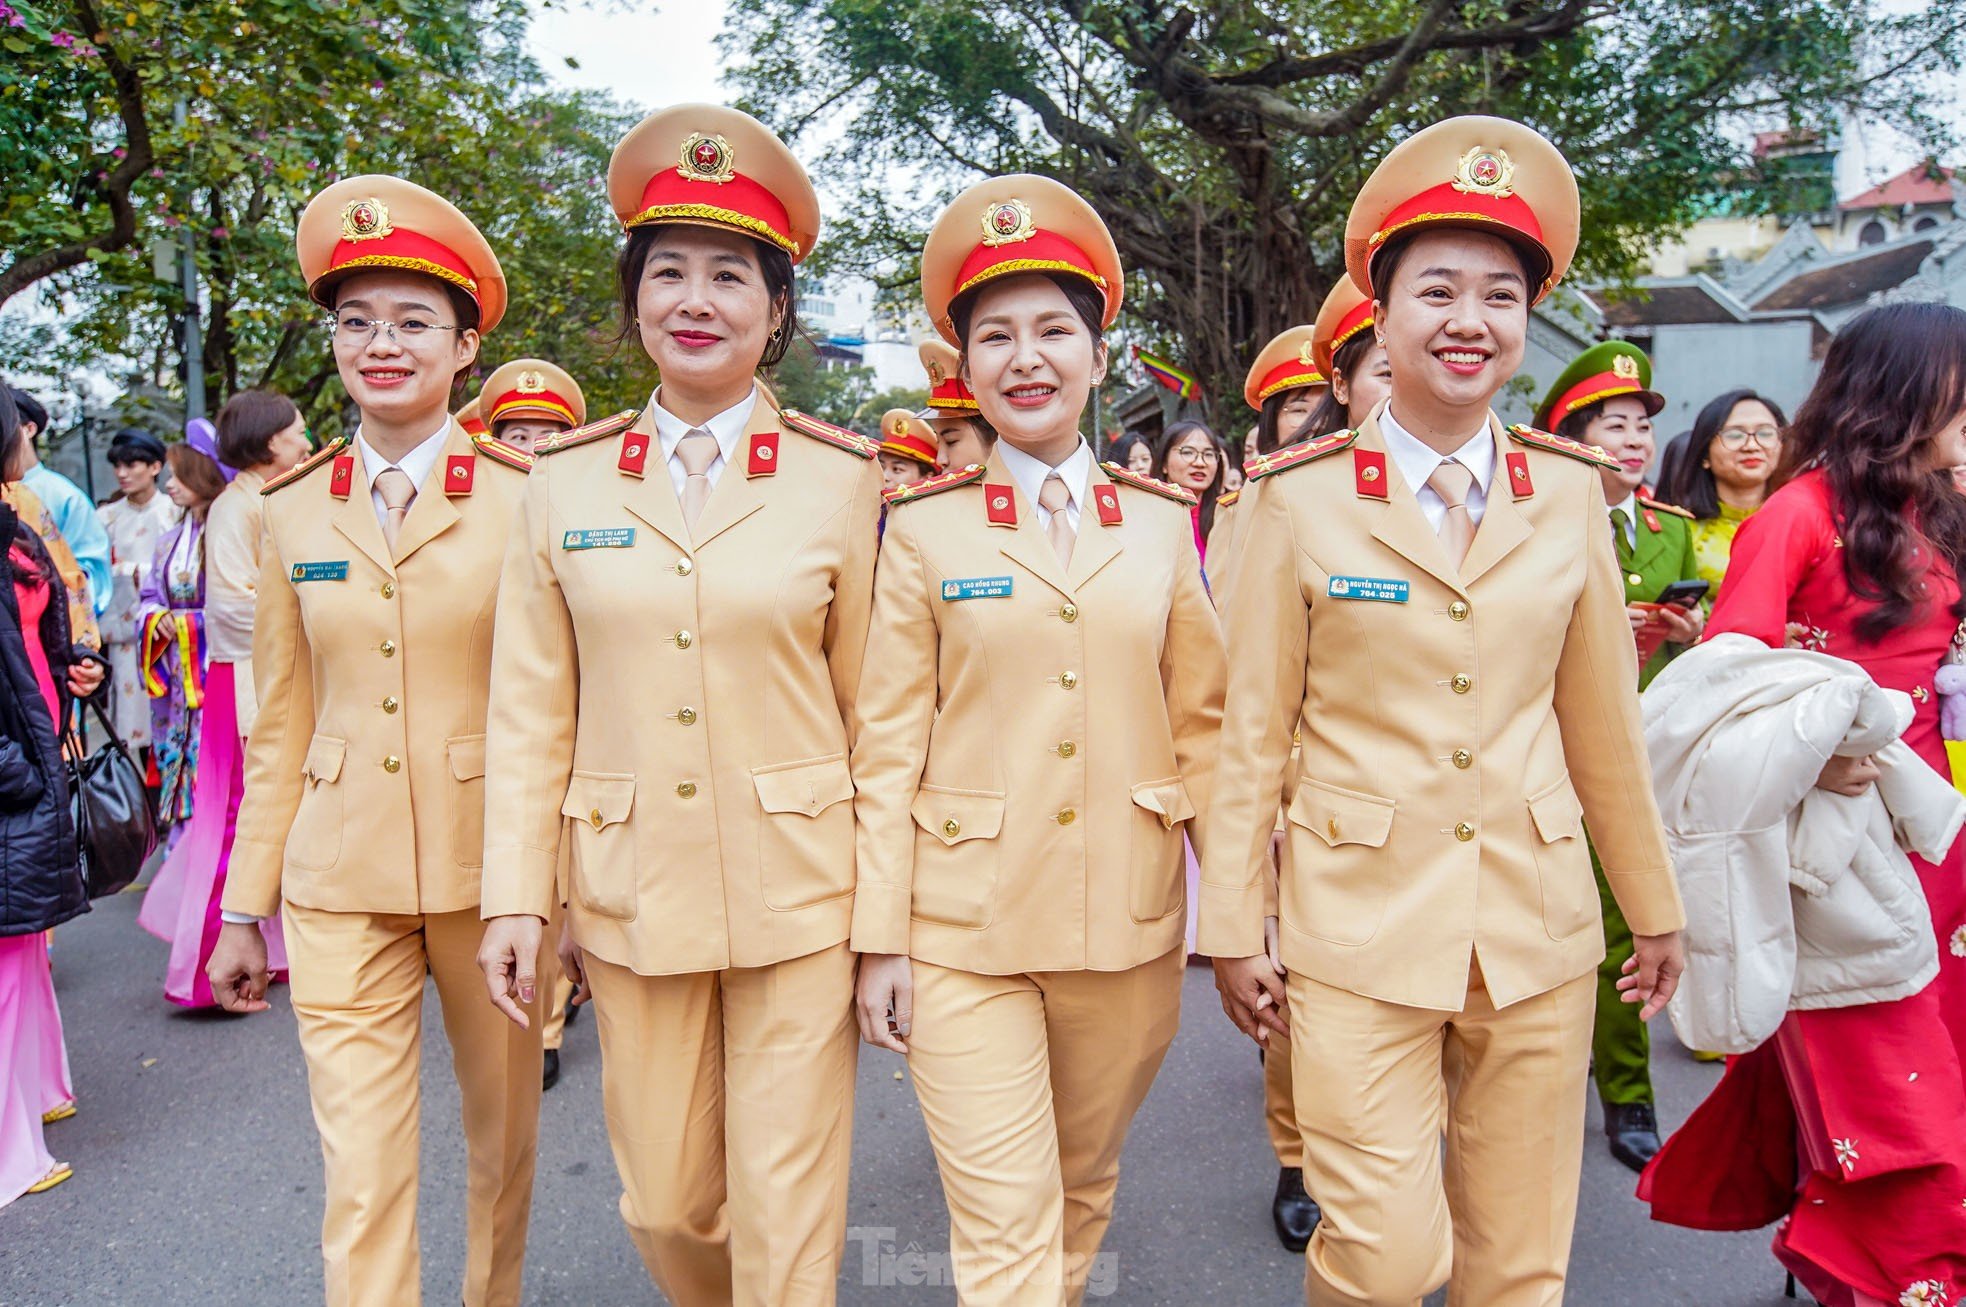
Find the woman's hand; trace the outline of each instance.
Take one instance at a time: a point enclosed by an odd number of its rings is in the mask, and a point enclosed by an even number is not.
[[[582,952],[572,939],[569,923],[563,920],[558,937],[556,949],[558,960],[564,975],[575,986],[569,1001],[569,1007],[582,1005],[591,1000],[591,990],[584,972],[584,961]]]
[[[1873,757],[1866,755],[1859,757],[1832,756],[1825,764],[1816,782],[1816,788],[1852,797],[1862,797],[1881,774]]]
[[[1656,611],[1656,621],[1665,629],[1665,638],[1668,642],[1681,645],[1689,645],[1697,643],[1704,629],[1705,616],[1697,606],[1689,609],[1673,605],[1664,605]]]
[[[215,1002],[226,1012],[240,1014],[264,1011],[269,1006],[265,999],[269,978],[267,947],[258,924],[224,923],[206,968]]]
[[[104,683],[106,672],[104,665],[93,658],[73,663],[68,670],[67,684],[71,694],[80,699],[90,698]]]
[[[1213,963],[1217,986],[1224,1012],[1236,1027],[1262,1047],[1267,1047],[1271,1032],[1288,1037],[1288,1016],[1284,977],[1268,951],[1244,958],[1214,958]],[[1266,940],[1273,927],[1274,918],[1266,918]]]
[[[1652,610],[1644,606],[1633,604],[1627,604],[1628,621],[1635,634],[1653,620],[1654,615]]]
[[[862,1038],[865,1042],[905,1055],[909,1052],[905,1040],[911,1035],[913,999],[911,958],[904,954],[864,954],[859,957],[856,980],[856,1013]]]
[[[530,1005],[535,1001],[537,978],[536,973],[544,922],[541,918],[526,914],[496,916],[487,921],[476,961],[485,977],[490,1001],[521,1029],[529,1027],[529,1017],[520,1004]]]

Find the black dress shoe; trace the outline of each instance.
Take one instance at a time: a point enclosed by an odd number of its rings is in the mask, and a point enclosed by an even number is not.
[[[558,1049],[544,1050],[542,1084],[542,1092],[552,1089],[558,1082],[560,1075],[560,1054]]]
[[[1307,1193],[1304,1187],[1301,1168],[1284,1166],[1280,1170],[1272,1207],[1273,1220],[1278,1237],[1284,1248],[1293,1253],[1303,1253],[1321,1217],[1319,1206]]]
[[[1662,1147],[1653,1105],[1648,1103],[1617,1104],[1605,1103],[1604,1108],[1605,1132],[1609,1140],[1609,1149],[1614,1158],[1635,1172],[1641,1172]]]

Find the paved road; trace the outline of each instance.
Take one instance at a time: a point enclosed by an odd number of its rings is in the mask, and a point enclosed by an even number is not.
[[[225,1307],[322,1301],[316,1239],[321,1209],[320,1163],[291,1016],[281,991],[274,1011],[244,1020],[179,1012],[160,995],[166,949],[135,926],[136,896],[124,895],[57,933],[56,970],[81,1114],[50,1129],[53,1148],[78,1174],[59,1189],[0,1208],[0,1307]],[[1105,1302],[1185,1306],[1300,1303],[1301,1259],[1283,1253],[1270,1231],[1266,1208],[1275,1170],[1260,1124],[1260,1071],[1249,1045],[1221,1018],[1206,971],[1189,969],[1184,997],[1187,1021],[1130,1137],[1108,1249],[1116,1278]],[[545,1099],[525,1302],[585,1307],[658,1302],[616,1215],[618,1192],[599,1111],[599,1057],[591,1019],[570,1030],[562,1084]],[[933,1252],[946,1247],[946,1217],[925,1133],[898,1057],[863,1049],[859,1079],[850,1244],[842,1278],[842,1304],[953,1303],[953,1289],[934,1282]],[[1766,1234],[1708,1235],[1654,1225],[1630,1196],[1631,1178],[1593,1138],[1587,1156],[1569,1302],[1611,1306],[1782,1307],[1781,1278],[1766,1253]],[[455,1302],[462,1264],[461,1143],[456,1100],[433,993],[426,1008],[426,1048],[439,1051],[423,1068],[424,1286],[428,1303]],[[1680,1120],[1718,1074],[1671,1045],[1655,1054],[1667,1119]]]

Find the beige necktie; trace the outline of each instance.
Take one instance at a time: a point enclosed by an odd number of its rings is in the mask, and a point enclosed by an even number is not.
[[[707,472],[721,451],[714,435],[700,428],[687,433],[677,444],[675,455],[682,464],[687,474],[681,497],[682,512],[686,526],[694,527],[713,491]]]
[[[1438,536],[1446,553],[1458,570],[1475,536],[1475,526],[1466,505],[1466,499],[1473,485],[1473,473],[1463,465],[1450,460],[1440,463],[1426,483],[1438,494],[1447,507],[1438,531]]]
[[[1065,484],[1055,471],[1047,475],[1041,485],[1038,501],[1050,514],[1047,533],[1061,566],[1069,566],[1075,542],[1075,532],[1070,523],[1068,512],[1071,497]]]
[[[382,526],[386,542],[393,553],[409,509],[417,494],[416,487],[407,474],[398,467],[392,466],[384,469],[375,476],[373,483],[374,490],[381,496],[386,510]]]

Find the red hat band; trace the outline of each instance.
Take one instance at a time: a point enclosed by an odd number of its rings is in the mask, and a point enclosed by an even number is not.
[[[1284,391],[1305,387],[1326,385],[1328,381],[1316,368],[1297,359],[1292,359],[1268,372],[1258,389],[1257,398],[1262,401]]]
[[[1493,227],[1533,241],[1538,247],[1545,247],[1542,229],[1531,206],[1513,191],[1499,195],[1463,188],[1452,181],[1427,189],[1394,209],[1370,238],[1370,248],[1375,257],[1389,239],[1407,229],[1425,224],[1440,223]]]
[[[951,377],[941,384],[932,388],[928,400],[928,407],[940,409],[975,409],[977,405],[974,395],[959,378]]]
[[[1548,421],[1553,428],[1571,414],[1594,403],[1618,396],[1642,394],[1644,389],[1636,378],[1623,377],[1611,372],[1604,372],[1585,378],[1564,393],[1550,409]]]
[[[564,397],[550,391],[527,392],[515,390],[501,394],[489,407],[489,421],[495,423],[520,411],[531,411],[564,419],[570,426],[577,425],[579,421],[570,402]]]
[[[937,461],[939,451],[925,446],[918,437],[911,433],[897,437],[889,435],[880,446],[880,453],[906,458],[932,467]]]
[[[1061,272],[1085,278],[1104,291],[1110,291],[1106,279],[1099,274],[1091,257],[1075,243],[1057,234],[1039,230],[1021,239],[1001,244],[979,243],[960,266],[954,294],[959,295],[995,277],[1025,273]]]
[[[1329,349],[1333,354],[1354,336],[1372,326],[1372,300],[1366,299],[1341,318],[1330,340]]]
[[[652,223],[677,222],[735,227],[797,256],[798,244],[789,234],[792,224],[787,208],[768,189],[742,174],[730,172],[719,181],[707,176],[686,175],[678,168],[670,168],[653,176],[644,188],[639,211],[622,225],[628,229]]]
[[[478,288],[469,266],[459,254],[436,240],[397,226],[384,235],[356,241],[344,239],[337,242],[330,257],[328,268],[316,280],[313,289],[317,300],[326,304],[320,293],[332,278],[339,280],[340,274],[363,269],[401,269],[425,273],[462,289],[478,304]]]

